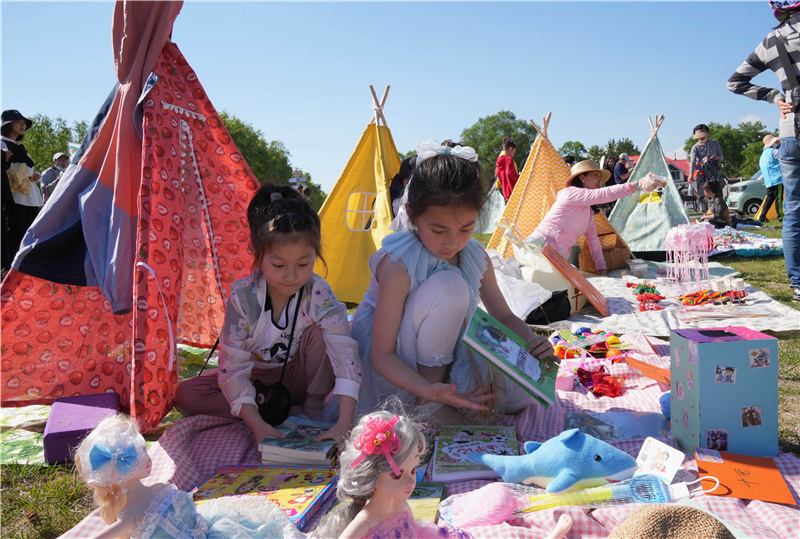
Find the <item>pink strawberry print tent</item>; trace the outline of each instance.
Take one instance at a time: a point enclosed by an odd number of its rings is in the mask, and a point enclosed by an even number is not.
[[[224,302],[231,283],[249,273],[247,205],[258,184],[179,48],[168,39],[182,2],[118,2],[113,13],[113,44],[119,84],[94,121],[87,139],[25,238],[21,249],[0,289],[0,378],[3,407],[50,403],[57,397],[108,392],[119,392],[125,411],[138,418],[143,429],[155,426],[172,406],[174,385],[178,382],[176,343],[210,347],[219,335],[224,315]]]

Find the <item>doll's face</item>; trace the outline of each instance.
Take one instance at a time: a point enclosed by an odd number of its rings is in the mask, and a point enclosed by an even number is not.
[[[381,474],[378,479],[376,486],[376,492],[380,491],[386,496],[398,501],[403,502],[407,501],[416,486],[416,474],[420,459],[420,451],[416,447],[409,456],[402,462],[398,462],[398,466],[401,473],[398,477],[391,469]]]

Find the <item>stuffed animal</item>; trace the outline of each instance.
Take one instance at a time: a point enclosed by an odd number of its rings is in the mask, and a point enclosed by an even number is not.
[[[632,477],[637,468],[636,460],[626,453],[589,435],[583,434],[577,429],[570,429],[543,443],[527,442],[523,446],[527,454],[519,456],[503,456],[481,453],[472,453],[468,455],[469,460],[488,466],[498,473],[504,482],[539,486],[549,493],[600,486]]]

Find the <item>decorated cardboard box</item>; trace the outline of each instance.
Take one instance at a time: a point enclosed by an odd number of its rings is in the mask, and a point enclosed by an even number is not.
[[[778,455],[778,346],[776,338],[745,327],[721,327],[700,329],[681,329],[672,331],[670,341],[671,365],[671,432],[685,451],[691,454],[693,446],[759,457],[770,457]]]

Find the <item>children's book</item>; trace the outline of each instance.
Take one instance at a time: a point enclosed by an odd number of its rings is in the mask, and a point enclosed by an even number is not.
[[[482,309],[478,308],[470,321],[462,339],[465,344],[480,354],[546,407],[555,402],[556,396],[555,386],[559,363],[550,358],[538,359],[526,352],[526,343],[517,335]]]
[[[331,428],[333,424],[314,421],[296,417],[289,417],[284,423],[275,428],[285,434],[285,438],[266,437],[259,444],[259,450],[262,455],[262,460],[301,465],[316,465],[325,466],[331,464],[331,460],[336,450],[334,440],[313,441],[315,437]]]
[[[605,342],[606,338],[604,335],[595,334],[581,335],[575,335],[574,333],[567,330],[557,330],[557,335],[563,339],[569,348],[582,348],[589,349],[592,345]]]
[[[696,447],[694,449],[696,465],[701,478],[714,476],[721,484],[715,490],[705,493],[710,495],[797,505],[790,490],[772,458],[766,457],[754,457]],[[701,482],[703,489],[707,491],[716,483],[711,479]]]
[[[446,489],[444,483],[431,483],[419,482],[408,499],[408,503],[411,508],[414,518],[419,519],[436,522],[438,514],[438,507],[445,493]]]
[[[432,480],[436,482],[448,482],[472,479],[491,479],[500,477],[494,470],[480,464],[471,462],[467,457],[468,453],[477,452],[488,453],[500,455],[519,455],[518,445],[515,427],[494,425],[485,426],[475,425],[442,425],[435,440],[433,459]]]
[[[669,421],[660,413],[652,412],[568,412],[565,416],[565,430],[577,428],[583,433],[604,441],[630,439],[643,439],[649,437],[663,437],[669,434]]]
[[[198,505],[212,499],[228,496],[261,496],[279,506],[300,531],[304,531],[315,515],[335,493],[337,470],[333,468],[310,468],[290,466],[227,466],[217,470],[213,476],[192,491],[193,499]]]

